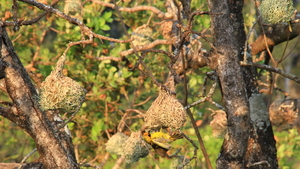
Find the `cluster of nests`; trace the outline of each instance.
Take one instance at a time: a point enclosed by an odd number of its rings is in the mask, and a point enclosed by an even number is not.
[[[186,120],[187,115],[184,107],[174,96],[163,89],[160,89],[159,95],[156,99],[152,104],[145,114],[144,118],[145,122],[144,127],[145,128],[154,132],[158,131],[162,128],[164,128],[178,131],[184,124]],[[130,163],[135,162],[144,157],[148,155],[149,151],[149,146],[143,139],[140,132],[133,132],[130,137],[129,137],[122,133],[118,132],[110,138],[106,145],[106,149],[108,152],[117,154],[125,157],[126,162]]]
[[[39,103],[40,107],[43,111],[48,110],[60,110],[67,113],[73,113],[77,112],[80,108],[83,102],[85,97],[86,91],[79,83],[69,77],[62,75],[63,68],[66,57],[65,55],[62,55],[56,65],[56,67],[40,86],[39,97]]]

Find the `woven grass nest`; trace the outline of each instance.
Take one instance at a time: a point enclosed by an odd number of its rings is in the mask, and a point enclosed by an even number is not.
[[[175,129],[179,129],[183,126],[186,121],[186,116],[187,118],[186,112],[183,106],[179,101],[166,91],[164,89],[160,89],[159,95],[156,99],[152,104],[145,114],[145,127],[151,129],[168,128]]]
[[[287,22],[291,20],[292,20],[293,17],[295,13],[294,14],[295,9],[293,6],[293,1],[291,0],[263,0],[259,8],[261,15],[263,19],[264,23],[270,24],[274,24],[282,22]]]
[[[63,55],[59,60],[56,65],[56,67],[41,85],[40,89],[40,93],[39,104],[42,110],[54,110],[58,109],[68,113],[73,113],[77,112],[80,108],[83,102],[85,97],[86,91],[81,85],[74,80],[69,77],[65,76],[64,76],[62,72],[64,63],[66,59],[66,55]]]
[[[142,138],[140,132],[132,132],[130,136],[131,137],[129,137],[123,133],[119,132],[118,132],[110,138],[106,144],[106,150],[111,153],[119,155],[125,157],[125,161],[128,163],[132,163],[137,161],[141,158],[145,157],[149,154],[149,150],[150,148],[145,142]]]

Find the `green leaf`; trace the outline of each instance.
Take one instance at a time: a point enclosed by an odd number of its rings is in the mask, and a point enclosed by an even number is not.
[[[111,30],[110,29],[110,27],[109,26],[105,24],[106,25],[104,25],[100,28],[105,31]]]
[[[102,18],[98,18],[97,21],[97,25],[101,27],[104,25],[105,25],[105,20]]]
[[[132,71],[128,71],[128,69],[126,68],[122,68],[122,76],[123,78],[127,78],[131,76],[133,73]]]
[[[190,88],[191,88],[195,87],[197,83],[197,79],[195,78],[191,78],[189,82],[189,84]]]
[[[114,82],[116,81],[111,81],[107,82],[110,83],[108,84],[114,88],[118,88],[118,85]]]
[[[104,128],[106,128],[104,123],[100,118],[99,120],[94,122],[93,125],[92,129],[91,130],[91,139],[94,141],[98,141],[98,135],[99,137],[101,133],[100,132],[104,130],[106,129]]]
[[[102,17],[103,18],[106,20],[110,19],[112,15],[112,11],[108,11],[110,12],[105,12]]]

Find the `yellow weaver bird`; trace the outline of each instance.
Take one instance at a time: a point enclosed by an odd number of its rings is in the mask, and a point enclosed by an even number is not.
[[[183,138],[181,134],[179,133],[174,133],[171,135],[170,135],[167,133],[162,132],[162,129],[161,131],[152,133],[152,134],[148,131],[147,131],[143,133],[143,137],[146,142],[151,145],[158,155],[159,155],[163,157],[169,156],[167,155],[167,151],[171,148],[171,145],[169,143],[178,139],[179,139]]]

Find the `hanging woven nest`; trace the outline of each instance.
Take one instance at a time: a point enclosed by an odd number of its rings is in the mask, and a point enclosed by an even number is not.
[[[146,157],[149,153],[149,151],[150,147],[146,144],[142,137],[140,132],[132,132],[131,135],[126,141],[123,148],[123,154],[127,163],[131,163],[136,162],[141,158],[142,158]]]
[[[112,136],[105,145],[106,145],[106,150],[111,153],[119,155],[123,155],[124,151],[124,147],[127,139],[128,139],[128,136],[121,132],[118,132]]]
[[[156,130],[162,128],[180,129],[184,124],[186,120],[186,112],[183,106],[179,101],[166,91],[164,89],[160,89],[159,95],[156,99],[152,104],[145,114],[145,127],[150,129],[154,129]]]
[[[41,85],[40,90],[40,94],[39,103],[41,110],[54,110],[58,109],[68,113],[73,113],[77,112],[80,108],[83,102],[85,97],[86,91],[79,83],[69,77],[63,75],[62,73],[65,60],[66,60],[66,56],[62,55],[56,65],[56,67]]]
[[[145,142],[142,138],[140,132],[132,132],[130,136],[131,137],[126,136],[126,135],[120,132],[118,132],[110,138],[106,144],[106,150],[111,153],[119,155],[125,157],[125,161],[128,163],[132,163],[137,161],[141,158],[145,157],[149,154],[149,150],[150,148]]]
[[[293,6],[293,1],[291,0],[263,0],[259,8],[264,23],[270,24],[274,24],[282,22],[287,22],[292,20],[294,16],[295,12],[295,8]]]
[[[133,37],[134,41],[132,41],[133,45],[138,48],[142,48],[141,47],[150,43],[154,40],[152,39],[153,33],[153,29],[147,26],[147,25],[143,25],[139,27],[134,30],[134,32],[132,32],[132,39]]]

